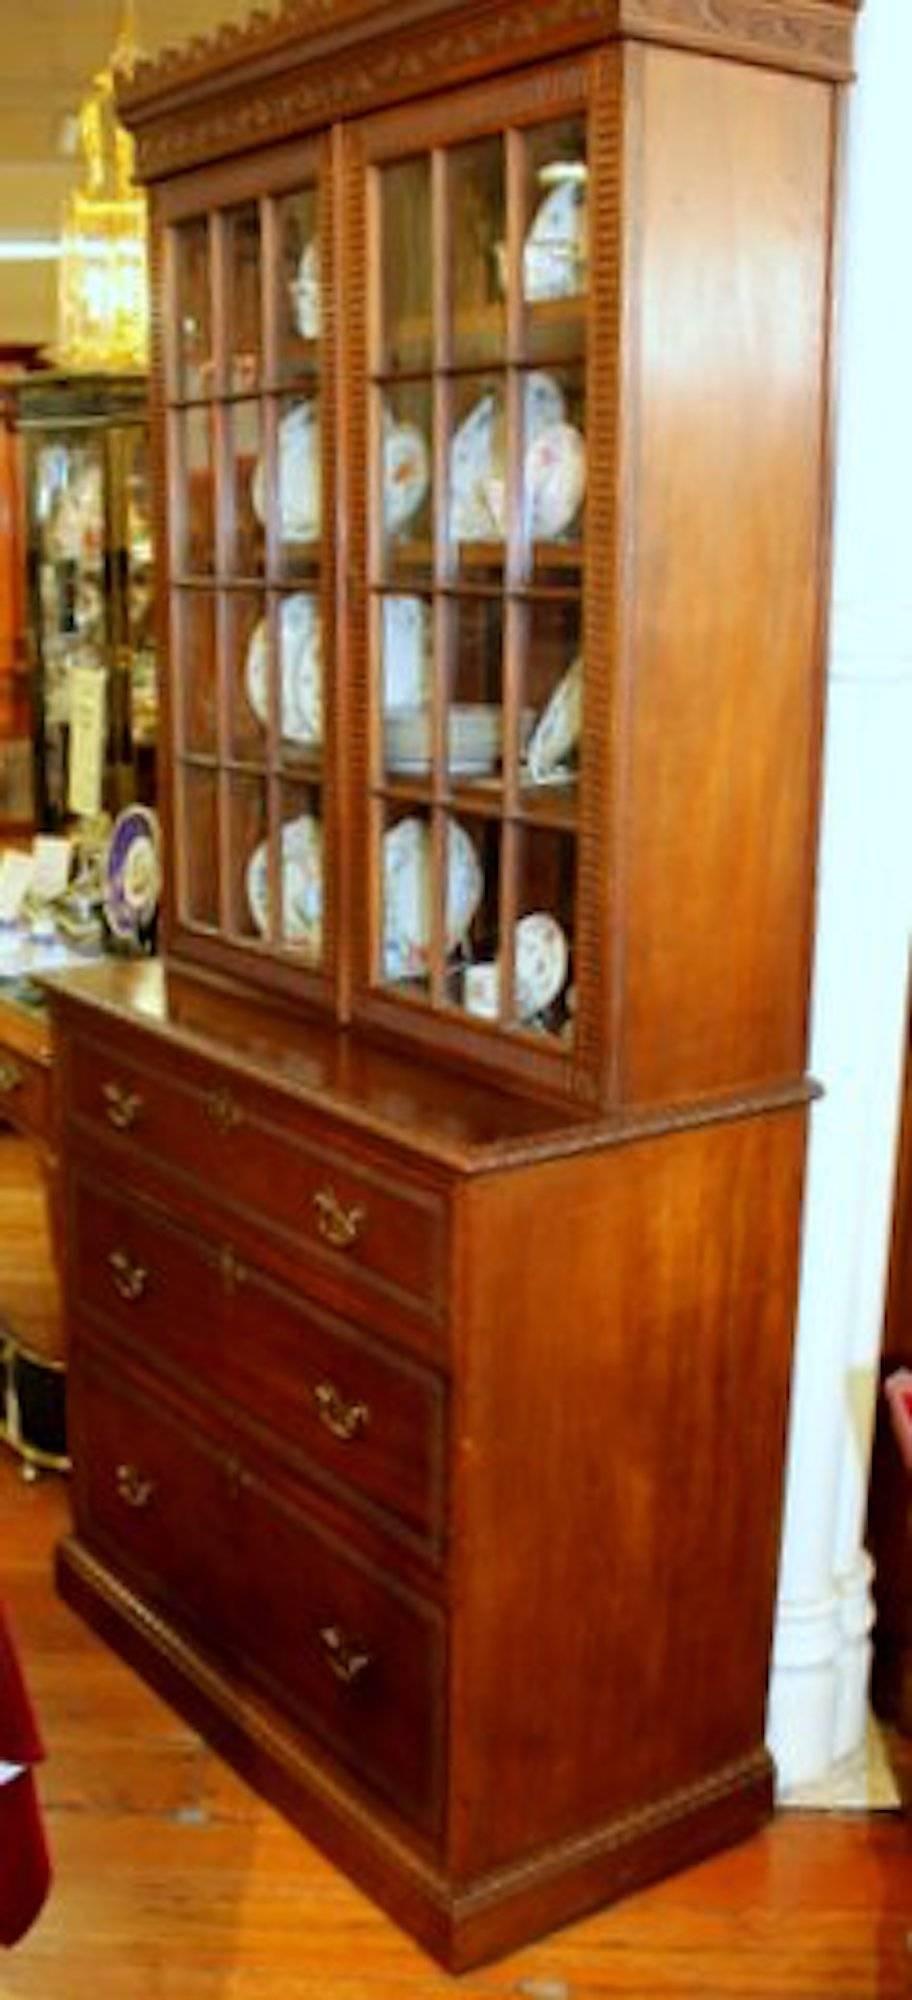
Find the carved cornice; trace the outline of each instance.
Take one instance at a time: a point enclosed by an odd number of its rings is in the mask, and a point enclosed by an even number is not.
[[[859,0],[468,0],[396,0],[365,6],[365,0],[295,0],[277,17],[256,15],[246,29],[230,27],[140,68],[119,93],[120,113],[136,134],[138,177],[154,181],[178,171],[502,69],[621,37],[710,52],[839,80],[851,76],[853,25]]]

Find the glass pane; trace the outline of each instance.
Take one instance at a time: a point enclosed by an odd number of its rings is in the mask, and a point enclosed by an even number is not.
[[[229,781],[229,918],[231,930],[240,937],[269,936],[271,903],[270,844],[268,834],[268,798],[266,781],[262,778],[233,775]]]
[[[192,409],[178,415],[172,420],[176,426],[178,467],[183,496],[182,535],[178,527],[179,545],[175,552],[175,567],[179,573],[194,575],[212,574],[215,564],[214,455],[211,414],[207,409]],[[180,525],[181,515],[178,509],[176,520]]]
[[[450,605],[449,694],[446,738],[450,781],[480,783],[499,795],[503,744],[502,690],[503,682],[503,605],[499,597],[456,600]]]
[[[212,391],[212,328],[208,223],[203,217],[180,225],[174,232],[176,299],[176,394],[181,397],[191,398],[209,395]]]
[[[260,495],[258,468],[261,463],[262,441],[260,405],[252,400],[225,407],[228,437],[230,508],[227,522],[228,572],[237,576],[252,577],[262,574],[265,566],[265,532]]]
[[[319,762],[324,737],[324,658],[321,605],[319,597],[314,593],[299,591],[281,597],[276,604],[277,638],[280,663],[279,725],[283,762]]]
[[[505,166],[503,141],[497,137],[454,149],[449,156],[450,243],[452,266],[453,331],[453,360],[460,364],[491,361],[504,355],[506,334],[505,271]]]
[[[382,307],[381,352],[375,364],[381,371],[420,370],[430,367],[433,345],[432,298],[431,170],[428,156],[392,164],[379,171],[380,205],[379,265]]]
[[[533,722],[521,770],[522,804],[527,811],[546,810],[561,804],[573,810],[576,802],[582,724],[583,682],[581,607],[578,601],[539,603],[527,608],[522,623],[523,705]]]
[[[261,324],[261,258],[259,212],[254,202],[225,213],[225,250],[227,281],[228,383],[229,390],[242,392],[255,388],[260,380],[262,343]]]
[[[376,598],[374,606],[375,627],[381,668],[382,706],[385,716],[394,711],[415,711],[430,702],[433,646],[433,614],[430,600],[424,597],[396,594]]]
[[[463,377],[454,385],[449,460],[449,536],[460,565],[476,571],[481,567],[499,569],[503,561],[507,514],[507,432],[504,382],[501,375]]]
[[[576,842],[572,834],[525,826],[520,833],[517,924],[514,942],[514,1012],[517,1023],[526,1030],[556,1037],[568,1044],[572,1041],[575,1000],[572,965],[576,890]]]
[[[376,469],[376,503],[381,575],[391,581],[406,575],[413,581],[429,580],[433,569],[433,509],[431,443],[433,432],[433,401],[430,381],[398,385],[377,398],[376,431],[378,462]]]
[[[316,189],[308,188],[287,196],[276,204],[278,230],[279,292],[277,323],[277,368],[279,381],[286,381],[316,368],[322,321],[320,251]]]
[[[531,547],[535,578],[547,581],[542,572],[571,583],[581,561],[584,531],[587,462],[584,372],[580,367],[549,371],[535,370],[523,377],[524,443],[524,537]]]
[[[526,313],[525,341],[529,355],[556,358],[582,351],[586,323],[581,309],[588,285],[588,175],[585,119],[576,117],[541,126],[526,134],[522,284]]]
[[[154,618],[154,581],[148,441],[145,433],[137,430],[125,434],[126,476],[125,482],[126,526],[125,629],[130,658],[130,729],[134,748],[153,747],[156,739],[157,711],[156,656]]]
[[[449,950],[445,987],[446,1001],[480,1019],[497,1021],[500,1009],[500,913],[499,908],[501,829],[499,820],[461,818],[450,823],[448,903],[449,909]]]
[[[277,405],[278,424],[276,448],[277,476],[277,508],[276,533],[280,571],[286,575],[312,575],[319,566],[323,515],[321,418],[319,398],[315,395],[304,399],[284,400]],[[254,484],[254,503],[259,514],[262,509],[262,488],[259,475]]]
[[[216,774],[212,771],[184,768],[182,772],[183,822],[182,850],[185,873],[186,917],[188,921],[212,927],[219,924],[219,881],[218,790]]]
[[[281,795],[281,942],[286,949],[294,950],[311,966],[320,966],[324,951],[324,869],[322,805],[319,789],[313,786],[285,785]]]
[[[190,752],[214,756],[217,749],[217,660],[215,595],[209,592],[186,591],[174,593],[174,653],[182,713],[183,747]]]
[[[230,706],[229,744],[232,758],[244,762],[264,763],[267,755],[267,735],[272,674],[271,663],[272,653],[265,597],[261,594],[230,592],[224,598],[227,641]]]
[[[422,998],[428,996],[432,914],[432,839],[429,813],[412,811],[404,814],[387,808],[383,823],[380,880],[381,904],[380,938],[381,942],[380,979]]]

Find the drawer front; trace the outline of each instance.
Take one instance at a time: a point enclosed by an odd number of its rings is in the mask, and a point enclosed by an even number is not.
[[[79,1171],[74,1178],[72,1275],[77,1306],[103,1315],[150,1365],[164,1365],[187,1384],[233,1405],[237,1414],[267,1428],[274,1448],[284,1443],[288,1456],[304,1456],[317,1473],[343,1487],[347,1496],[378,1504],[429,1543],[438,1544],[442,1533],[446,1398],[442,1382],[432,1371],[398,1358],[338,1319],[313,1307],[238,1258],[230,1242],[191,1233],[148,1206]]]
[[[181,1412],[122,1371],[81,1333],[74,1375],[76,1519],[81,1538],[94,1548],[148,1600],[197,1637],[202,1647],[304,1728],[360,1783],[386,1798],[405,1818],[429,1831],[439,1826],[442,1813],[445,1667],[444,1618],[435,1607],[406,1592],[309,1519],[305,1505],[261,1473],[258,1460],[229,1427],[202,1425],[189,1402]]]
[[[49,1137],[50,1093],[50,1078],[46,1067],[0,1044],[0,1121],[6,1120],[24,1132],[40,1139]]]
[[[307,1118],[293,1113],[294,1129],[277,1122],[278,1107],[243,1081],[226,1083],[224,1072],[197,1062],[178,1077],[147,1069],[78,1039],[71,1054],[70,1104],[77,1116],[140,1154],[149,1155],[203,1187],[206,1193],[256,1217],[261,1227],[284,1236],[313,1269],[350,1285],[354,1295],[378,1287],[410,1310],[437,1321],[445,1316],[447,1211],[444,1195],[378,1158],[360,1162]]]
[[[190,1624],[210,1651],[232,1648],[236,1635],[236,1585],[231,1530],[240,1491],[238,1461],[166,1415],[148,1393],[122,1382],[109,1362],[80,1343],[79,1363],[71,1373],[68,1410],[77,1526],[86,1542],[109,1556],[153,1603]]]
[[[296,1505],[253,1476],[245,1486],[248,1668],[278,1703],[306,1725],[350,1771],[386,1797],[404,1817],[430,1831],[438,1828],[442,1817],[445,1665],[444,1622],[440,1613],[357,1559],[335,1537],[316,1529]]]

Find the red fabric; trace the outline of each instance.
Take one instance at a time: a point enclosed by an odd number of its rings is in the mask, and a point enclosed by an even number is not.
[[[50,1877],[50,1864],[31,1766],[43,1757],[43,1747],[11,1637],[0,1609],[0,1763],[27,1766],[17,1777],[0,1785],[0,1946],[12,1946],[25,1934],[39,1913],[47,1893]]]

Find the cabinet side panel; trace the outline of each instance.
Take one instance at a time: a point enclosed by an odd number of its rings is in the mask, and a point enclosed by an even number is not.
[[[626,960],[620,1011],[622,1099],[645,1103],[801,1074],[804,1064],[822,678],[822,638],[828,567],[827,480],[829,249],[836,104],[829,86],[707,59],[651,50],[642,60],[639,131],[640,301],[635,368],[640,387],[635,454],[636,548],[631,622],[633,698],[626,781]]]
[[[452,1739],[451,1860],[465,1878],[680,1795],[761,1750],[776,1567],[805,1128],[804,1113],[790,1112],[670,1136],[592,1157],[491,1178],[469,1190],[467,1320],[470,1348],[457,1386]]]

